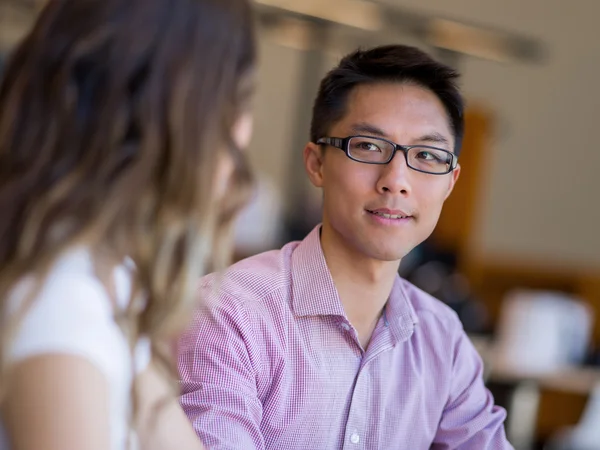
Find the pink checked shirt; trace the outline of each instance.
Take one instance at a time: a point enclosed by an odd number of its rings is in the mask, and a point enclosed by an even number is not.
[[[513,449],[506,439],[503,426],[505,411],[495,405],[482,380],[482,362],[465,334],[457,317],[449,308],[402,279],[397,277],[383,316],[376,327],[366,352],[361,349],[356,332],[347,319],[325,261],[316,228],[301,242],[290,243],[278,251],[272,251],[236,263],[220,281],[214,276],[205,277],[201,284],[208,305],[195,315],[190,331],[181,340],[178,360],[182,389],[181,404],[207,449],[278,449],[283,450],[374,449],[390,450],[461,449]]]

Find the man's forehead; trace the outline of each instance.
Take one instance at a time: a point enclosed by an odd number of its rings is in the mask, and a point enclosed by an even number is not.
[[[398,83],[394,84],[363,85],[355,87],[348,97],[344,115],[337,125],[343,127],[346,132],[359,132],[384,137],[389,137],[399,131],[404,130],[408,127],[416,133],[420,133],[426,135],[437,136],[434,140],[454,140],[450,118],[443,104],[435,94],[428,89],[413,85],[404,85]]]

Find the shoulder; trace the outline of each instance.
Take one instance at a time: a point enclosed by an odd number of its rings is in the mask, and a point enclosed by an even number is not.
[[[179,341],[179,352],[194,351],[203,351],[211,345],[220,346],[226,343],[231,346],[236,339],[241,339],[249,351],[264,356],[265,343],[283,340],[281,323],[291,320],[291,257],[296,243],[291,243],[280,249],[259,254],[236,263],[221,274],[211,274],[200,279],[199,298],[199,305],[186,332]],[[201,341],[203,349],[198,350],[198,345]]]
[[[463,328],[457,313],[444,303],[406,280],[400,278],[400,288],[405,298],[414,312],[419,326],[423,328],[435,328],[440,332],[455,334],[463,332]]]
[[[433,369],[448,374],[454,368],[458,355],[466,352],[471,354],[471,346],[457,313],[444,303],[405,280],[401,280],[401,288],[405,298],[412,310],[414,327],[410,342],[415,351],[421,352],[428,365]]]
[[[102,284],[95,275],[90,253],[81,247],[67,252],[58,259],[40,282],[32,276],[25,277],[11,292],[9,302],[9,314],[15,313],[21,308],[29,304],[28,315],[34,314],[39,309],[51,311],[49,318],[57,316],[68,315],[90,309],[97,313],[102,313],[101,317],[112,313],[110,298]]]
[[[202,299],[210,308],[232,302],[250,309],[259,308],[268,305],[270,299],[286,297],[291,285],[291,256],[298,243],[289,243],[281,249],[265,252],[245,259],[236,263],[221,274],[211,274],[204,277],[200,280],[200,290]]]
[[[112,370],[117,361],[121,361],[127,358],[128,344],[122,331],[115,320],[115,303],[100,280],[96,277],[90,253],[83,247],[67,252],[57,260],[38,287],[33,277],[29,277],[21,281],[10,294],[8,309],[9,317],[13,318],[16,325],[14,339],[10,340],[9,361],[15,362],[39,355],[53,353],[72,354],[86,358],[104,370]],[[123,285],[124,273],[115,272],[118,296],[127,295],[128,285]]]

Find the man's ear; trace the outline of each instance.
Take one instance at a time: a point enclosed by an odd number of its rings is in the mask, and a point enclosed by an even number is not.
[[[444,201],[449,197],[460,175],[461,169],[460,163],[459,165],[458,163],[456,167],[454,170],[451,174],[451,179],[449,187],[444,199]]]
[[[322,147],[314,143],[310,142],[305,147],[303,153],[304,165],[310,181],[315,187],[321,188],[323,185],[323,163],[324,153]]]

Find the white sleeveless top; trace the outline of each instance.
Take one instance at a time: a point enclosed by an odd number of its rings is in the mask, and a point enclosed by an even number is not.
[[[56,262],[38,295],[27,312],[9,349],[8,358],[9,364],[24,360],[29,357],[51,353],[76,355],[93,363],[105,376],[110,388],[110,408],[111,450],[123,450],[127,448],[127,441],[132,438],[128,424],[128,415],[130,408],[130,391],[132,380],[132,360],[127,338],[114,320],[114,310],[110,297],[95,274],[89,252],[82,248],[68,252]],[[121,307],[126,306],[130,295],[131,281],[128,269],[124,266],[118,266],[114,272],[117,300]],[[151,353],[149,341],[143,337],[137,344],[134,355],[137,374],[149,365]],[[0,450],[10,450],[4,430],[0,420]],[[19,304],[19,286],[13,291],[9,304],[11,309]],[[137,448],[134,441],[131,448]]]

